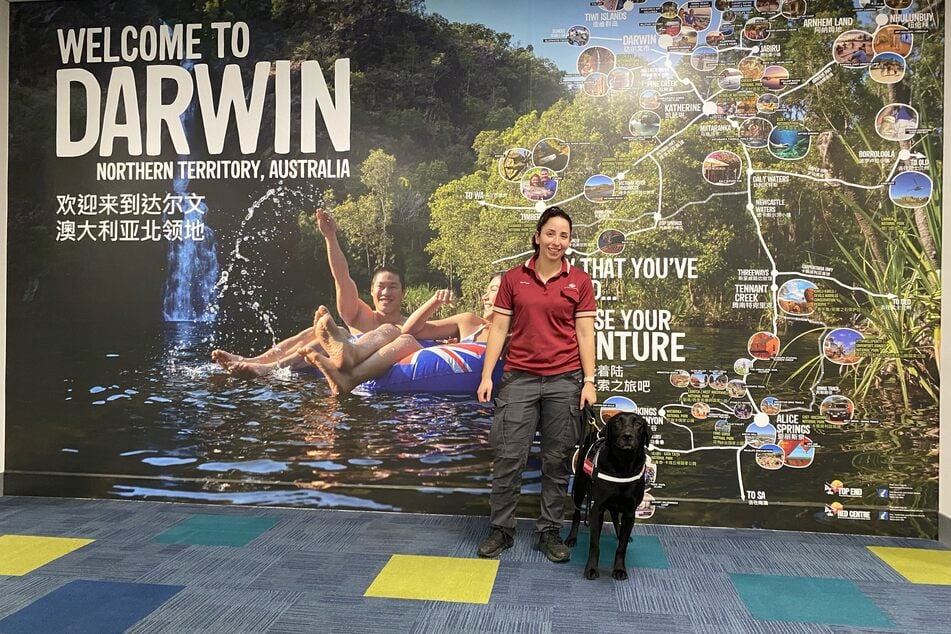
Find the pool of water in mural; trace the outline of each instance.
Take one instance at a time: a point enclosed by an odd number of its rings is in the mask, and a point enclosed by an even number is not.
[[[21,396],[8,414],[10,470],[104,475],[97,484],[84,483],[84,494],[137,498],[215,501],[241,503],[485,513],[487,506],[491,453],[488,442],[492,409],[471,398],[428,395],[355,395],[342,400],[331,397],[321,377],[304,373],[253,381],[234,380],[208,361],[208,327],[185,324],[160,324],[150,336],[90,340],[61,350],[62,357],[41,376],[13,382]],[[683,390],[674,389],[663,372],[676,369],[721,368],[732,374],[732,360],[744,355],[748,330],[687,329],[685,363],[623,363],[625,378],[650,379],[650,393],[630,395],[639,405],[651,407],[677,402]],[[819,452],[805,496],[800,489],[793,498],[813,497],[822,503],[822,482],[851,475],[864,455],[873,464],[902,416],[863,402],[865,418],[881,418],[882,426],[871,429],[838,430],[821,440],[834,451]],[[666,466],[667,486],[658,497],[716,499],[739,499],[734,452],[700,452],[710,456],[696,468]],[[770,488],[769,477],[749,459],[743,468],[748,487]],[[540,464],[530,459],[523,484],[527,492],[539,490]],[[710,438],[715,416],[692,429],[698,446]],[[786,387],[769,391],[782,399],[809,399],[809,395]],[[914,436],[888,446],[907,450],[911,461],[917,461]],[[815,338],[795,353],[803,360],[816,354]],[[903,465],[905,475],[930,468],[924,457],[919,465]],[[886,480],[895,467],[878,466]],[[740,440],[744,424],[734,427]],[[669,442],[679,442],[667,428]]]

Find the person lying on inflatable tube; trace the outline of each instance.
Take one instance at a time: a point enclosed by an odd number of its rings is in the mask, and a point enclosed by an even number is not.
[[[427,321],[441,306],[454,303],[451,291],[440,290],[408,318],[401,328],[387,323],[353,340],[334,321],[325,308],[315,322],[314,329],[318,345],[299,348],[298,354],[325,376],[334,395],[346,394],[357,388],[367,392],[430,392],[444,394],[475,394],[480,382],[489,325],[493,317],[492,307],[501,281],[501,273],[492,275],[483,298],[483,315],[465,311],[440,320]],[[434,340],[450,340],[458,343],[435,344]]]

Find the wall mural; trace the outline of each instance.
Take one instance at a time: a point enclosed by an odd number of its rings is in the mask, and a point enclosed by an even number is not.
[[[484,350],[479,326],[491,312],[494,273],[526,260],[536,218],[555,203],[575,218],[571,260],[592,276],[597,294],[597,383],[601,417],[636,409],[655,429],[650,489],[638,515],[650,522],[936,537],[944,4],[898,0],[528,1],[339,3],[153,2],[126,4],[118,16],[107,2],[22,3],[11,6],[11,101],[6,485],[10,493],[487,514],[492,409],[474,399]],[[427,342],[372,320],[370,310],[397,324],[418,309],[430,320],[461,313],[458,336]],[[530,458],[523,480],[525,514],[532,514],[541,468]]]

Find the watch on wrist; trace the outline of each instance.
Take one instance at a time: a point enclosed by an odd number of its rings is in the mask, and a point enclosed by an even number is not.
[[[583,382],[591,383],[594,384],[595,382],[595,377],[593,376],[586,376],[583,378]]]

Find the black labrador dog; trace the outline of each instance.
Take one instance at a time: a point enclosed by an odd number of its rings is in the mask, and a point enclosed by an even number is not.
[[[622,412],[607,420],[604,439],[591,437],[584,443],[578,455],[573,490],[575,508],[571,529],[565,542],[569,547],[576,545],[582,506],[587,495],[591,496],[590,529],[590,548],[583,575],[589,580],[598,578],[599,544],[605,511],[610,511],[618,539],[618,548],[615,555],[612,577],[617,580],[628,579],[625,563],[627,547],[634,526],[636,509],[643,500],[645,491],[645,469],[652,432],[649,423],[639,414]]]

